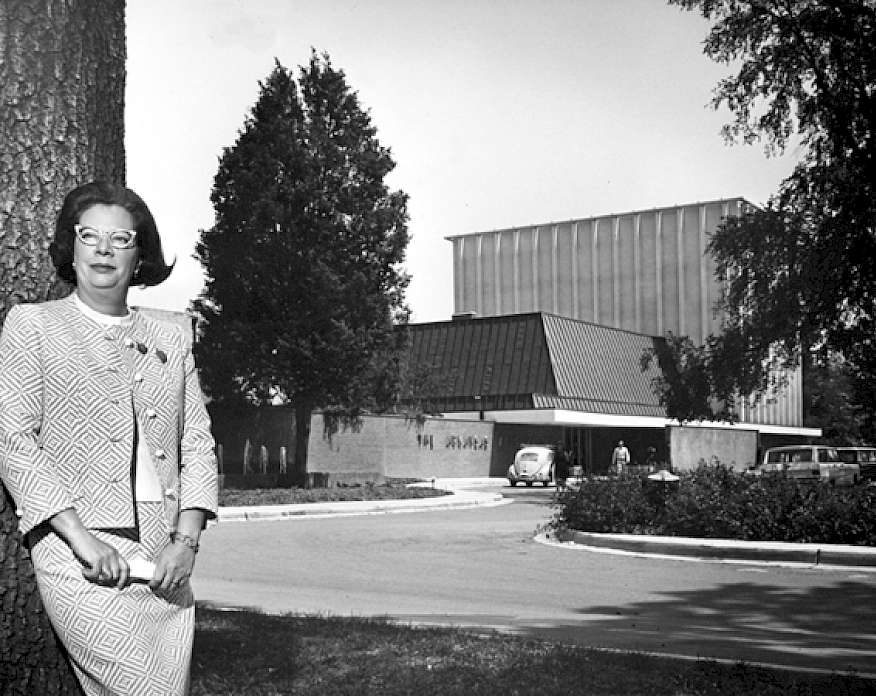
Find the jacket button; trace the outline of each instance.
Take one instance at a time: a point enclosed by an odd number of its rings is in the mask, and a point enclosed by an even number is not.
[[[117,443],[121,441],[123,439],[119,436],[115,435],[109,437],[109,441],[112,443]]]
[[[154,451],[154,456],[159,459],[164,459],[165,457],[165,453],[163,449],[158,449]]]
[[[129,337],[124,338],[124,343],[125,347],[132,348],[134,345],[134,340]]]
[[[22,508],[16,508],[15,512],[16,516],[20,518],[23,517],[24,513],[24,509]]]
[[[142,373],[138,372],[134,374],[134,381],[139,383],[143,381],[144,377],[143,377]]]
[[[176,490],[173,488],[167,488],[165,491],[165,496],[172,499],[176,497]]]
[[[158,415],[157,414],[156,410],[152,408],[147,408],[144,413],[147,418],[154,418]]]

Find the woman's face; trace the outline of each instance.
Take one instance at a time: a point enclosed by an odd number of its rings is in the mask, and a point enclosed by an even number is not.
[[[83,243],[77,235],[74,245],[74,260],[77,279],[77,287],[81,293],[89,295],[113,296],[114,300],[125,299],[139,256],[139,251],[136,245],[131,248],[119,249],[114,247],[106,234],[98,234],[96,245],[92,246]],[[132,230],[134,226],[133,216],[125,209],[117,205],[96,204],[86,209],[79,217],[79,225],[100,231]]]

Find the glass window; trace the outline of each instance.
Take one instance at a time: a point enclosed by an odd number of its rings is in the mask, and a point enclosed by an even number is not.
[[[839,457],[836,449],[832,448],[818,448],[818,462],[834,462],[839,461]]]

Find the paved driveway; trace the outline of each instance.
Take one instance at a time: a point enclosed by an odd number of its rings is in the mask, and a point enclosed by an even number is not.
[[[604,647],[770,663],[809,668],[876,673],[876,573],[667,560],[558,548],[533,542],[535,528],[551,519],[551,489],[504,489],[516,502],[494,508],[318,519],[299,518],[275,522],[226,522],[205,533],[194,581],[197,599],[224,605],[255,606],[271,612],[315,612],[342,615],[387,615],[403,621],[484,627]]]

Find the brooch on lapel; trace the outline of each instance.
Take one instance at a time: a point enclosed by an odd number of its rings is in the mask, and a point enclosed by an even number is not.
[[[138,352],[144,355],[148,353],[148,349],[147,345],[139,341],[137,341],[127,336],[124,340],[124,345],[129,348],[136,348]],[[163,364],[167,362],[167,355],[163,350],[156,348],[155,350],[155,354],[159,361]]]

